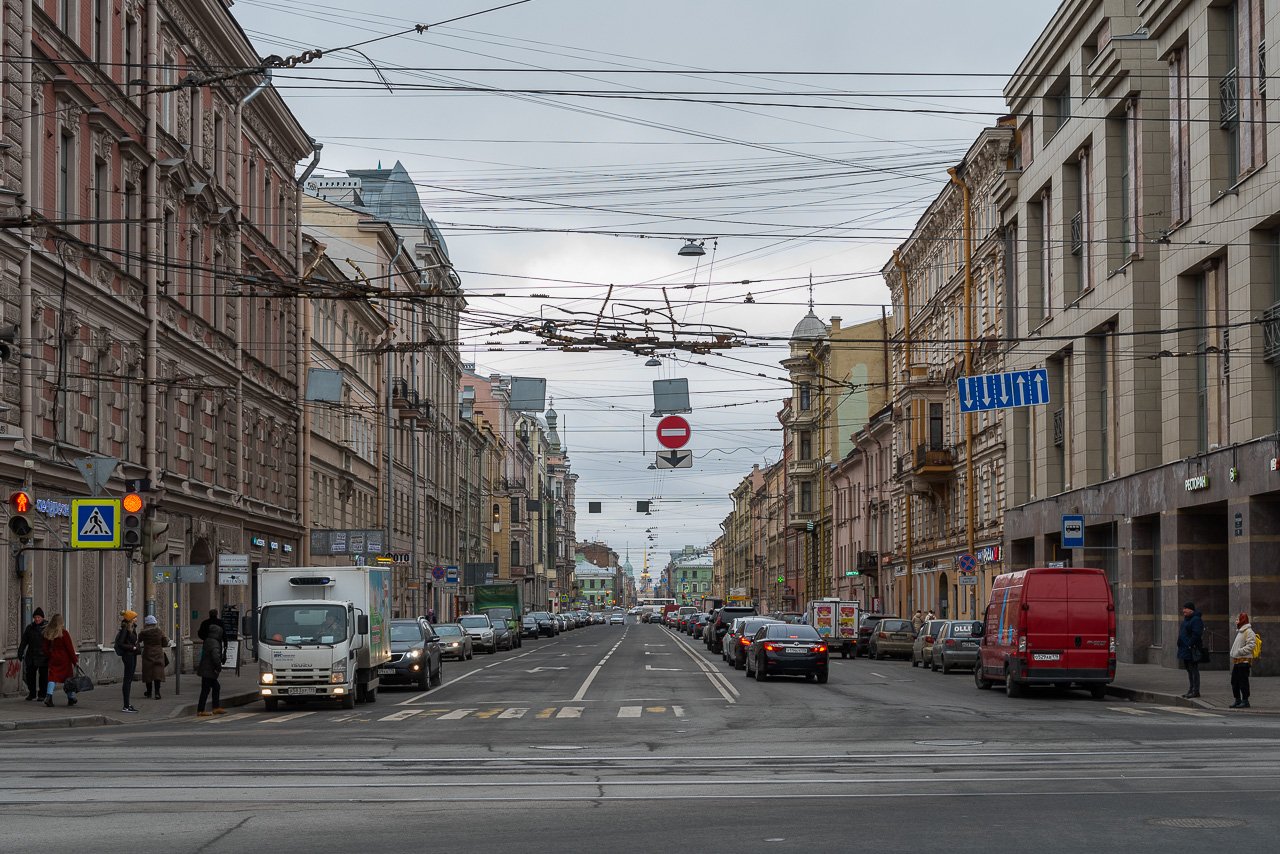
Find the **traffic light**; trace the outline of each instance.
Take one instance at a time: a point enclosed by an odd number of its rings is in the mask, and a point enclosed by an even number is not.
[[[169,521],[160,521],[154,517],[144,518],[143,527],[142,554],[145,561],[151,561],[165,553],[168,548],[168,542],[167,531],[170,525]]]
[[[25,544],[31,542],[33,530],[29,517],[29,513],[33,508],[34,502],[30,492],[25,490],[19,490],[12,493],[9,498],[10,517],[8,525],[11,532],[20,543]]]
[[[143,515],[145,503],[141,495],[135,492],[130,492],[125,494],[121,500],[121,545],[127,549],[136,548],[142,545],[143,535]]]
[[[776,580],[779,585],[780,583],[780,585],[785,583],[785,576],[781,575],[779,575]]]

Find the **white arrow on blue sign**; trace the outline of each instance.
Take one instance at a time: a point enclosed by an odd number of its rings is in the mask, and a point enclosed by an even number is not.
[[[957,381],[961,412],[985,411],[1050,403],[1047,369],[1042,369],[960,377]]]

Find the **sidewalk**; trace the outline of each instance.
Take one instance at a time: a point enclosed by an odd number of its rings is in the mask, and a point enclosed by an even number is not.
[[[175,690],[175,681],[172,675],[161,685],[161,700],[145,699],[143,683],[135,681],[131,694],[131,704],[139,710],[136,714],[122,713],[121,684],[117,682],[98,685],[91,692],[79,694],[76,707],[68,707],[65,693],[59,688],[55,697],[55,707],[49,708],[37,701],[25,701],[23,696],[0,698],[0,732],[19,729],[95,726],[152,722],[195,714],[200,688],[200,678],[193,674],[182,674],[180,695]],[[229,708],[254,702],[259,697],[256,688],[257,666],[241,667],[241,675],[237,677],[233,670],[225,672],[220,680],[222,706]]]
[[[1151,665],[1120,663],[1115,680],[1108,690],[1110,695],[1136,701],[1243,714],[1280,713],[1280,677],[1254,677],[1250,679],[1251,696],[1249,709],[1230,709],[1233,699],[1230,684],[1230,672],[1225,670],[1201,670],[1201,699],[1186,699],[1179,696],[1187,690],[1187,676],[1184,670]]]

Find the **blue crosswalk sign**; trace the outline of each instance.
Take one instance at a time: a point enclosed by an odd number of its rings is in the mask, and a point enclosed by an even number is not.
[[[120,518],[120,499],[102,498],[73,498],[71,504],[71,544],[73,548],[81,549],[104,548],[118,548],[120,544],[120,532],[118,523]]]
[[[959,377],[957,381],[961,412],[985,411],[1050,403],[1047,369],[1037,369],[994,374]]]

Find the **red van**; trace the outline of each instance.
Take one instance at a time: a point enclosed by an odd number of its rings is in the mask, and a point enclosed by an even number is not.
[[[993,582],[991,597],[984,616],[979,666],[974,669],[976,687],[988,690],[995,681],[1003,681],[1009,697],[1021,696],[1027,686],[1045,685],[1086,687],[1096,699],[1102,698],[1116,671],[1116,612],[1105,570],[1088,568],[1033,568],[998,576]]]

